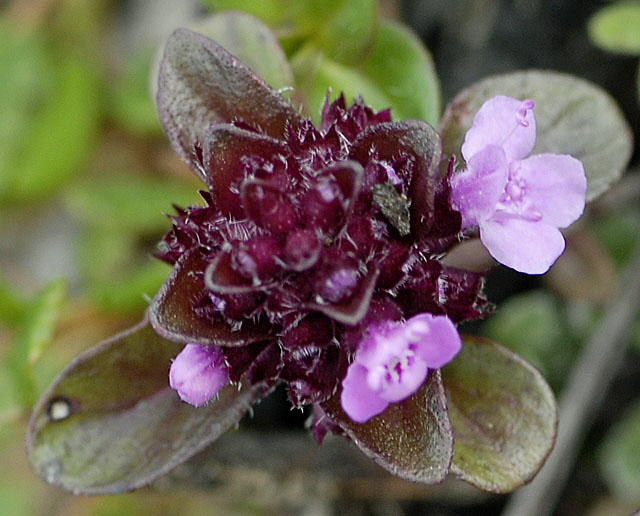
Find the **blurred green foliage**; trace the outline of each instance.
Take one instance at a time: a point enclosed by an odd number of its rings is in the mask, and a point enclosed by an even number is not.
[[[344,91],[348,101],[360,95],[372,106],[378,110],[390,107],[396,119],[419,118],[437,126],[441,115],[441,99],[438,78],[429,52],[414,34],[402,25],[379,17],[377,3],[373,0],[342,1],[328,0],[300,0],[294,3],[281,0],[262,2],[223,0],[203,0],[205,4],[217,10],[234,8],[252,14],[267,24],[278,38],[292,66],[296,89],[301,96],[308,115],[317,121],[328,90],[332,90],[332,98]]]
[[[640,55],[640,1],[623,0],[603,8],[592,17],[588,26],[589,35],[593,43],[603,49],[612,52],[633,55]],[[638,98],[640,102],[640,65],[636,75]]]

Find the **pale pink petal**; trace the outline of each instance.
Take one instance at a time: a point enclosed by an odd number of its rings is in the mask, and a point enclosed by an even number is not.
[[[190,343],[185,346],[171,364],[169,375],[170,387],[177,391],[182,400],[197,407],[205,404],[216,395],[221,388],[229,382],[228,370],[224,362],[223,353],[215,346],[206,346]]]
[[[568,155],[546,154],[534,155],[513,165],[517,166],[519,177],[525,181],[527,190],[526,195],[528,199],[542,215],[541,221],[557,227],[566,227],[573,223],[584,211],[587,182],[582,163],[578,160]]]
[[[564,238],[557,228],[541,222],[535,222],[520,218],[504,216],[506,217],[496,217],[480,224],[480,236],[481,240],[491,255],[500,263],[521,272],[529,274],[544,274],[562,253],[565,245]]]
[[[463,229],[476,226],[483,220],[490,218],[493,214],[506,185],[508,174],[508,164],[506,156],[502,148],[494,145],[489,145],[469,159],[467,169],[452,176],[450,181],[451,185],[451,204],[462,214],[462,225]]]
[[[378,414],[384,411],[389,402],[382,399],[368,387],[367,378],[367,369],[359,363],[353,362],[349,367],[345,378],[342,383],[341,404],[344,411],[351,419],[359,423],[363,423]]]
[[[531,109],[527,109],[524,118],[518,113],[523,114],[524,107],[533,105],[532,101],[523,101],[504,96],[496,96],[485,102],[475,116],[472,126],[466,134],[464,143],[462,147],[462,153],[466,161],[488,145],[497,145],[503,147],[509,161],[521,159],[527,156],[534,148],[536,137],[536,127],[535,118]]]
[[[416,354],[423,359],[429,368],[436,369],[442,367],[453,359],[461,349],[462,345],[461,339],[457,329],[452,321],[447,316],[436,316],[427,313],[423,313],[415,316],[407,321],[423,321],[428,324],[430,332],[417,342],[416,349]]]

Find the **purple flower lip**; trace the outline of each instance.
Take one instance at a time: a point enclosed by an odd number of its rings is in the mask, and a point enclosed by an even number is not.
[[[391,403],[401,401],[415,393],[425,380],[429,369],[440,368],[452,359],[461,349],[462,343],[454,324],[446,316],[435,316],[425,313],[413,317],[402,323],[383,323],[370,326],[359,345],[358,350],[343,382],[343,389],[341,395],[341,404],[345,411],[354,421],[363,423],[380,413]]]

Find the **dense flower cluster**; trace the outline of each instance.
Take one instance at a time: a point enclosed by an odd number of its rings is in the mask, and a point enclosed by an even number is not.
[[[203,356],[194,357],[195,375],[185,368],[183,354],[176,358],[171,372],[172,383],[183,399],[199,405],[205,392],[210,398],[224,384],[219,380],[227,374],[229,381],[286,382],[293,405],[323,403],[337,393],[346,374],[343,400],[353,399],[356,392],[378,389],[373,383],[357,386],[361,374],[349,364],[363,365],[371,342],[390,337],[382,358],[399,387],[394,390],[378,372],[384,395],[370,397],[371,409],[363,412],[344,400],[343,409],[356,420],[365,421],[382,410],[386,404],[404,399],[417,390],[431,368],[439,368],[461,348],[454,323],[483,316],[489,306],[482,294],[483,275],[444,266],[440,259],[461,234],[461,215],[450,207],[448,179],[440,174],[439,137],[427,123],[419,121],[392,122],[389,111],[375,112],[359,100],[348,108],[342,96],[323,107],[320,128],[305,119],[289,119],[281,138],[270,137],[247,121],[211,125],[205,142],[194,150],[199,175],[206,179],[210,190],[202,193],[207,205],[187,208],[172,218],[173,228],[164,239],[159,257],[175,266],[173,274],[158,299],[159,310],[172,299],[172,289],[179,290],[192,306],[183,307],[191,321],[189,327],[206,326],[191,339],[186,331],[179,335],[191,357],[193,345],[215,346],[221,355],[208,364]],[[161,316],[151,320],[160,333],[167,331]],[[202,386],[208,376],[211,386]]]

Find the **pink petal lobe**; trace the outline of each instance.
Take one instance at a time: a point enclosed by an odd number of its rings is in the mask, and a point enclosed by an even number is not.
[[[170,387],[177,391],[182,400],[197,407],[205,404],[215,396],[222,387],[228,383],[229,379],[228,371],[224,361],[224,357],[219,348],[212,346],[206,346],[190,343],[185,346],[172,362],[169,374]]]
[[[453,205],[462,215],[462,227],[466,228],[478,225],[482,221],[491,217],[502,194],[507,181],[508,171],[508,162],[503,149],[495,145],[489,145],[469,159],[467,169],[451,176],[451,200]]]
[[[557,228],[539,221],[535,222],[520,218],[504,216],[494,218],[484,222],[480,226],[480,236],[481,240],[491,255],[500,263],[521,272],[529,274],[544,274],[562,253],[565,246],[564,238]]]
[[[532,104],[531,101],[524,101],[504,96],[496,96],[485,102],[475,116],[472,126],[466,134],[465,140],[462,146],[462,153],[466,161],[488,145],[497,145],[503,147],[509,161],[525,158],[533,150],[536,139],[536,123],[531,109],[524,109]]]
[[[452,321],[447,316],[436,316],[427,313],[423,313],[413,317],[407,322],[421,323],[423,322],[429,326],[429,332],[418,340],[416,347],[416,353],[432,369],[437,369],[442,367],[449,362],[455,357],[462,347],[462,342],[457,329]]]
[[[349,368],[346,376],[342,383],[343,389],[341,395],[341,404],[343,409],[351,419],[359,423],[363,423],[378,414],[384,411],[389,402],[380,398],[377,394],[369,388],[367,380],[367,368],[357,363],[353,363]]]
[[[527,186],[527,198],[542,215],[542,222],[558,227],[566,227],[573,223],[584,211],[587,182],[582,163],[570,155],[541,154],[527,158],[517,164],[519,177],[524,180]]]

